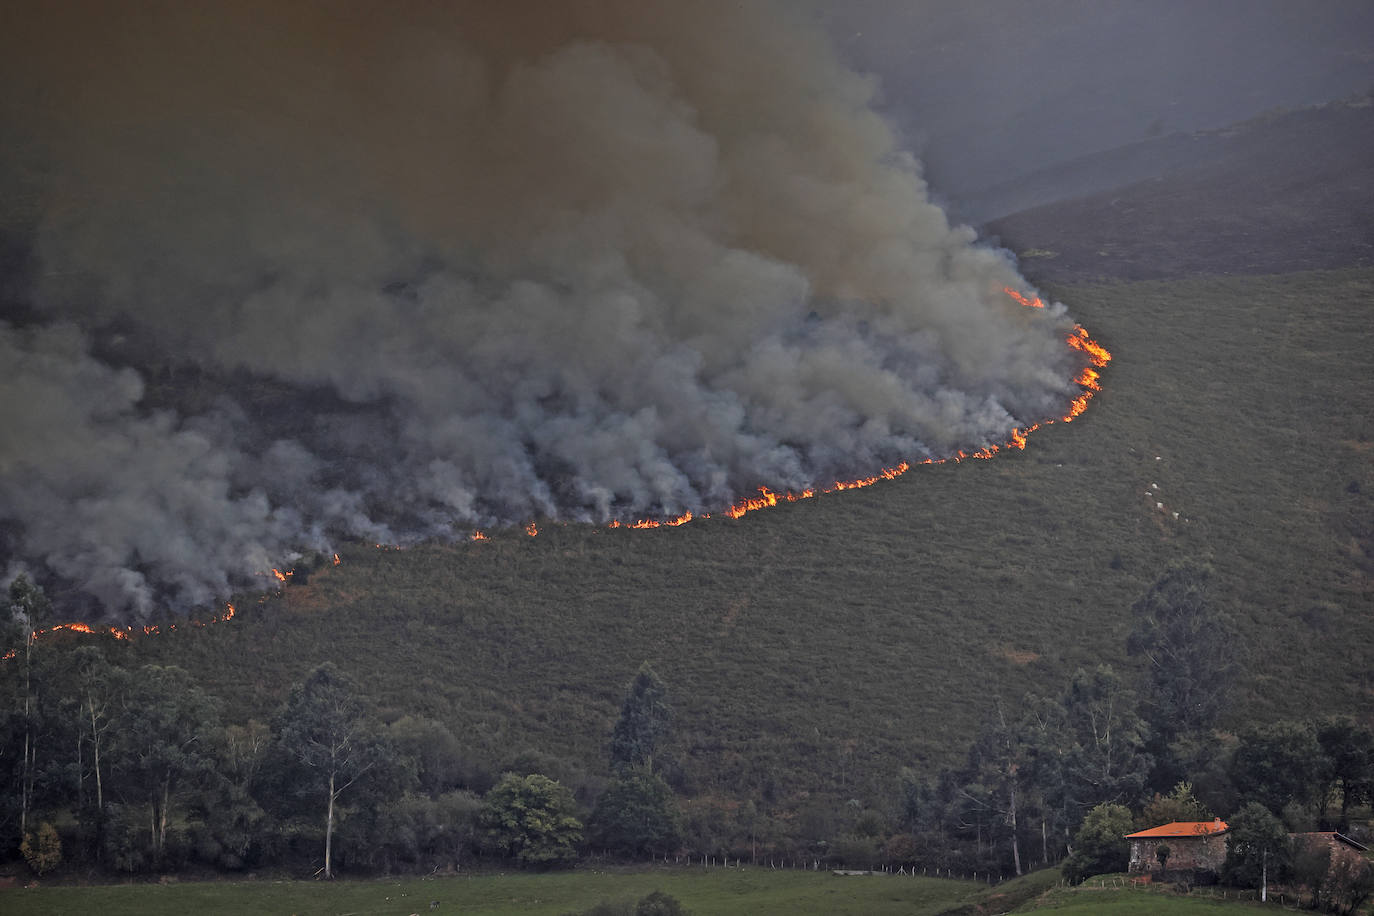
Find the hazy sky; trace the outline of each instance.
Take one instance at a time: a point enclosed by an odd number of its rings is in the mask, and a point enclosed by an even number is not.
[[[855,66],[880,74],[883,86],[882,107],[894,116],[923,157],[935,192],[955,198],[1061,160],[1143,139],[1150,134],[1219,126],[1273,107],[1319,103],[1374,87],[1374,4],[1364,0],[1301,2],[1294,0],[978,0],[955,3],[938,0],[855,0],[842,4],[818,4],[842,52]]]

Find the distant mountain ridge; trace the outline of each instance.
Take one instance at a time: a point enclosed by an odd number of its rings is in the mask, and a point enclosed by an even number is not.
[[[1368,96],[1300,110],[1274,112],[1219,130],[1173,136],[1084,158],[1071,165],[1045,171],[1014,193],[1024,200],[1059,198],[988,222],[983,231],[1022,256],[1024,270],[1033,278],[1073,282],[1094,279],[1152,279],[1210,273],[1265,274],[1304,270],[1370,266],[1374,261],[1374,107]],[[1070,196],[1072,183],[1091,191]]]

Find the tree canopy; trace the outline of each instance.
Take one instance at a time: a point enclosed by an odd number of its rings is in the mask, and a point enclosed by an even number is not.
[[[576,805],[571,792],[565,786],[541,774],[519,775],[508,772],[486,796],[479,820],[487,847],[526,866],[549,867],[568,864],[575,860],[582,837],[582,825],[576,816]]]
[[[1237,632],[1228,617],[1206,598],[1212,570],[1201,565],[1181,565],[1168,568],[1133,606],[1135,620],[1127,641],[1128,653],[1145,657],[1148,663],[1144,709],[1147,720],[1167,738],[1179,733],[1196,731],[1213,724],[1221,711],[1235,673],[1240,653]]]
[[[1125,871],[1129,863],[1129,846],[1124,837],[1133,830],[1134,819],[1129,809],[1119,804],[1103,803],[1089,811],[1075,837],[1074,851],[1064,863],[1064,874],[1069,881],[1077,883],[1092,875]]]
[[[656,757],[671,728],[672,712],[668,702],[666,685],[650,666],[648,662],[644,662],[632,682],[622,705],[620,716],[613,729],[610,744],[610,757],[612,768],[646,766],[653,769]]]
[[[333,664],[325,663],[293,687],[277,719],[280,744],[291,757],[316,774],[316,785],[326,796],[326,838],[323,873],[325,877],[333,877],[332,853],[336,803],[342,794],[385,760],[385,749],[377,729],[367,717],[351,683]]]

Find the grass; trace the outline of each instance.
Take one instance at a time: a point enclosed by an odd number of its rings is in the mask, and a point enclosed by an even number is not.
[[[91,887],[51,887],[3,892],[3,907],[8,916],[61,916],[99,912],[105,916],[152,916],[200,911],[225,916],[241,914],[375,914],[381,916],[429,913],[429,901],[439,900],[438,913],[548,916],[587,909],[602,901],[633,901],[657,889],[672,895],[697,916],[708,914],[857,914],[935,916],[957,906],[981,886],[968,882],[894,876],[836,877],[827,872],[796,872],[761,869],[715,869],[667,868],[396,880],[317,882],[261,881]]]
[[[1104,375],[1105,389],[1082,419],[1036,432],[1024,453],[914,470],[896,481],[752,514],[645,532],[547,524],[537,538],[500,531],[489,542],[395,550],[345,545],[342,564],[241,613],[233,623],[121,645],[129,663],[182,664],[225,700],[231,718],[268,717],[292,681],[331,659],[358,678],[388,717],[421,713],[447,722],[483,766],[497,767],[525,749],[554,756],[565,777],[602,771],[606,740],[626,684],[646,658],[667,681],[677,710],[676,747],[690,794],[710,799],[753,798],[772,810],[795,810],[817,792],[878,807],[890,802],[900,765],[931,769],[958,756],[997,697],[1015,704],[1027,691],[1058,692],[1074,668],[1104,661],[1132,671],[1123,648],[1132,603],[1168,563],[1202,557],[1217,568],[1213,599],[1235,615],[1249,643],[1248,666],[1227,718],[1232,727],[1273,717],[1368,712],[1374,681],[1367,662],[1374,647],[1374,413],[1374,324],[1368,320],[1374,270],[1058,288],[1053,291],[1117,357]]]
[[[1231,911],[1241,907],[1253,908],[1259,905],[1194,897],[1173,896],[1143,891],[1108,891],[1096,892],[1079,890],[1071,893],[1057,894],[1029,910],[1019,912],[1051,912],[1068,916],[1079,914],[1086,916],[1108,913],[1118,916],[1193,916],[1197,914],[1215,914],[1221,911]]]
[[[1281,904],[1278,895],[1273,896],[1268,904],[1261,904],[1254,897],[1257,892],[1220,887],[1195,888],[1183,895],[1168,887],[1145,887],[1117,886],[1129,880],[1125,875],[1096,876],[1078,887],[1054,887],[1029,905],[1014,912],[1050,912],[1068,914],[1112,913],[1122,916],[1163,914],[1185,916],[1192,914],[1214,914],[1221,910],[1280,908]],[[1293,909],[1291,896],[1286,909]]]
[[[1059,870],[1047,869],[989,888],[974,882],[889,875],[838,878],[829,873],[749,868],[716,869],[642,867],[539,874],[483,874],[474,876],[322,882],[268,880],[84,887],[49,887],[6,891],[2,899],[8,916],[62,916],[98,912],[106,916],[153,916],[205,911],[226,916],[287,913],[315,916],[429,913],[429,901],[440,901],[436,913],[554,915],[585,910],[601,902],[630,902],[657,890],[670,894],[697,916],[716,914],[798,914],[863,914],[915,916],[969,916],[1013,912],[1188,916],[1260,905],[1219,897],[1220,889],[1206,889],[1184,896],[1171,891],[1118,888],[1098,877],[1076,888],[1059,886]]]

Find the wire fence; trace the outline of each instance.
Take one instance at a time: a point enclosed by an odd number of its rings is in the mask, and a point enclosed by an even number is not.
[[[1251,902],[1296,911],[1313,909],[1318,899],[1311,893],[1306,893],[1289,888],[1269,889],[1266,900],[1261,899],[1261,890],[1211,885],[1194,885],[1182,883],[1160,883],[1137,877],[1113,875],[1087,879],[1079,888],[1089,890],[1111,890],[1120,889],[1158,895],[1179,895],[1223,901]]]
[[[683,867],[714,868],[825,871],[848,876],[885,875],[899,877],[924,877],[979,882],[994,886],[1013,876],[993,871],[961,871],[950,868],[931,868],[906,865],[857,867],[841,862],[810,857],[760,857],[747,862],[744,857],[693,855],[665,856],[656,862]]]

